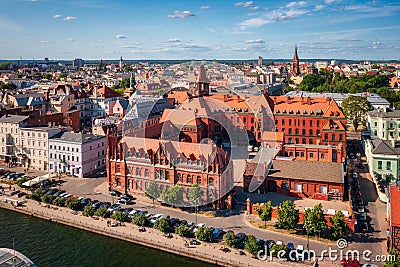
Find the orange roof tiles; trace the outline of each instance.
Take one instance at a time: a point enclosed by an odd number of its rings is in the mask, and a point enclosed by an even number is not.
[[[271,97],[274,102],[274,114],[280,114],[284,113],[288,114],[311,115],[316,115],[317,111],[321,111],[323,117],[334,117],[346,119],[344,115],[337,104],[333,99],[327,98],[292,97],[284,96],[280,96],[276,97]]]
[[[391,186],[390,189],[390,211],[391,221],[390,219],[391,226],[400,226],[400,213],[398,212],[400,208],[400,191],[398,187],[396,186]]]

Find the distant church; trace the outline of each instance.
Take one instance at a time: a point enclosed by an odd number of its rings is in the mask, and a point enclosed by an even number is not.
[[[300,74],[300,70],[299,61],[297,50],[297,45],[295,45],[295,48],[293,60],[291,71],[291,75],[294,76],[298,76]]]

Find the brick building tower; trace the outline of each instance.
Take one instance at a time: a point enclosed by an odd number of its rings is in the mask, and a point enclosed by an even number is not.
[[[204,65],[200,65],[199,71],[198,75],[196,79],[194,92],[194,96],[208,96],[209,94],[209,88],[210,82],[207,78],[206,73],[206,69],[205,71]]]
[[[298,76],[300,73],[299,60],[297,50],[297,45],[295,45],[294,56],[292,65],[292,69],[291,72],[292,76]]]

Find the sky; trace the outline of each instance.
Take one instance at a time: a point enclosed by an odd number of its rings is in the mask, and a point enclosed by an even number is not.
[[[256,1],[200,0],[154,0],[150,1],[122,0],[0,0],[0,59],[43,59],[48,56],[49,60],[82,58],[86,60],[101,59],[148,59],[255,59],[261,56],[266,59],[293,58],[294,47],[297,43],[299,58],[351,59],[356,60],[400,60],[400,1],[391,1],[373,0],[369,1],[353,0]]]

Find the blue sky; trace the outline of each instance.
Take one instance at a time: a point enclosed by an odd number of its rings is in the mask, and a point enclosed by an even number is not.
[[[72,59],[77,57],[85,59],[117,59],[121,56],[126,59],[253,59],[259,56],[266,58],[292,58],[294,45],[297,44],[300,58],[352,59],[368,59],[377,60],[400,59],[400,2],[375,0],[367,1],[344,0],[264,1],[230,1],[226,0],[200,1],[155,0],[151,1],[120,0],[0,0],[0,59],[42,59],[46,57],[53,59]]]

